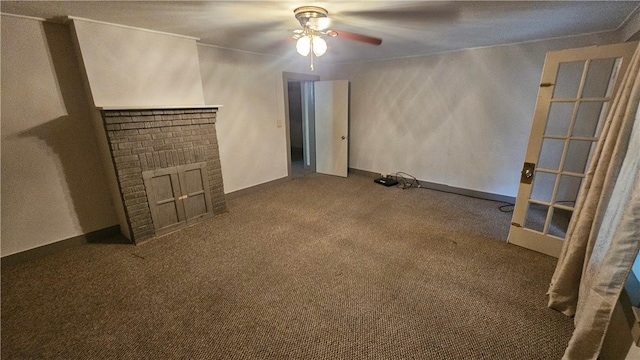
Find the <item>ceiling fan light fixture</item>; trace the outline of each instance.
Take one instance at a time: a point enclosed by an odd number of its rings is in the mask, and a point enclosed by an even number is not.
[[[312,47],[314,54],[318,57],[319,57],[325,54],[327,50],[327,44],[325,40],[320,37],[314,36],[313,36],[311,40],[313,46]]]
[[[297,41],[296,45],[296,49],[299,54],[303,56],[308,56],[311,50],[311,43],[310,38],[306,36],[301,36]]]
[[[317,57],[323,56],[326,52],[328,47],[326,41],[320,36],[325,35],[331,35],[332,31],[327,30],[331,23],[326,10],[320,7],[314,6],[305,6],[294,9],[294,13],[296,18],[304,29],[295,30],[293,38],[297,39],[296,46],[297,51],[301,56],[310,56],[310,70],[314,71],[314,56]]]
[[[327,44],[325,40],[320,37],[312,35],[305,35],[298,39],[296,43],[296,49],[299,54],[303,56],[308,56],[311,51],[313,51],[313,53],[317,58],[325,54],[327,50]]]

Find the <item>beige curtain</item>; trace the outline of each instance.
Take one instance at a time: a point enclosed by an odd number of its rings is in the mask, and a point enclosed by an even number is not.
[[[640,120],[636,120],[640,93],[640,46],[633,57],[609,112],[585,179],[582,191],[568,229],[566,239],[549,288],[549,307],[560,311],[569,316],[574,316],[575,329],[563,359],[597,359],[615,306],[640,246]]]

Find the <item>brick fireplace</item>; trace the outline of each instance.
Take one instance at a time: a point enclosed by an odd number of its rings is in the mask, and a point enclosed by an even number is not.
[[[120,194],[123,211],[126,219],[126,232],[136,244],[226,211],[221,169],[215,124],[218,107],[190,107],[182,108],[126,109],[102,108],[101,113]]]

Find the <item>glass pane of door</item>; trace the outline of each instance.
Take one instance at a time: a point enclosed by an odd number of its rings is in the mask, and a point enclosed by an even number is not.
[[[585,63],[585,61],[575,61],[573,62],[564,62],[560,64],[557,75],[554,89],[553,98],[568,98],[573,99],[577,98]]]
[[[568,135],[569,128],[572,116],[575,106],[575,102],[553,102],[550,107],[548,118],[545,130],[545,135],[555,135],[564,136]]]
[[[583,174],[585,173],[590,159],[592,146],[595,146],[595,141],[570,140],[565,157],[563,172],[567,172]]]
[[[583,178],[581,177],[566,175],[561,175],[556,194],[555,193],[554,204],[557,204],[569,207],[575,207],[575,204],[578,197],[578,194],[582,184]]]
[[[524,227],[528,229],[542,233],[544,229],[549,208],[549,206],[535,203],[529,203],[526,216]]]
[[[548,225],[547,233],[550,235],[562,238],[564,238],[568,229],[568,225],[572,215],[573,211],[570,210],[553,207],[551,211],[553,212],[550,221]]]
[[[563,151],[565,144],[565,140],[553,139],[547,138],[543,140],[538,162],[538,168],[545,169],[554,170],[558,170],[561,163],[561,159]]]
[[[597,101],[593,102],[580,102],[575,123],[571,135],[574,137],[580,137],[595,138],[599,137],[601,128],[604,122],[609,103],[608,101]]]
[[[610,97],[613,89],[611,79],[617,76],[615,72],[620,59],[614,58],[607,58],[603,59],[598,59],[590,60],[589,67],[582,95],[582,98],[595,98]]]
[[[541,202],[551,202],[553,194],[552,193],[555,185],[556,179],[556,174],[544,172],[536,171],[534,176],[533,187],[531,195],[531,199]]]

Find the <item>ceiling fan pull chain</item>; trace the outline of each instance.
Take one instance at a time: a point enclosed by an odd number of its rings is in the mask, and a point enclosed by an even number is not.
[[[314,71],[314,59],[313,59],[314,57],[312,52],[310,55],[310,67],[311,71]]]
[[[312,39],[314,39],[310,37],[309,42],[310,40],[310,67],[311,71],[314,71],[314,54],[313,43]]]

